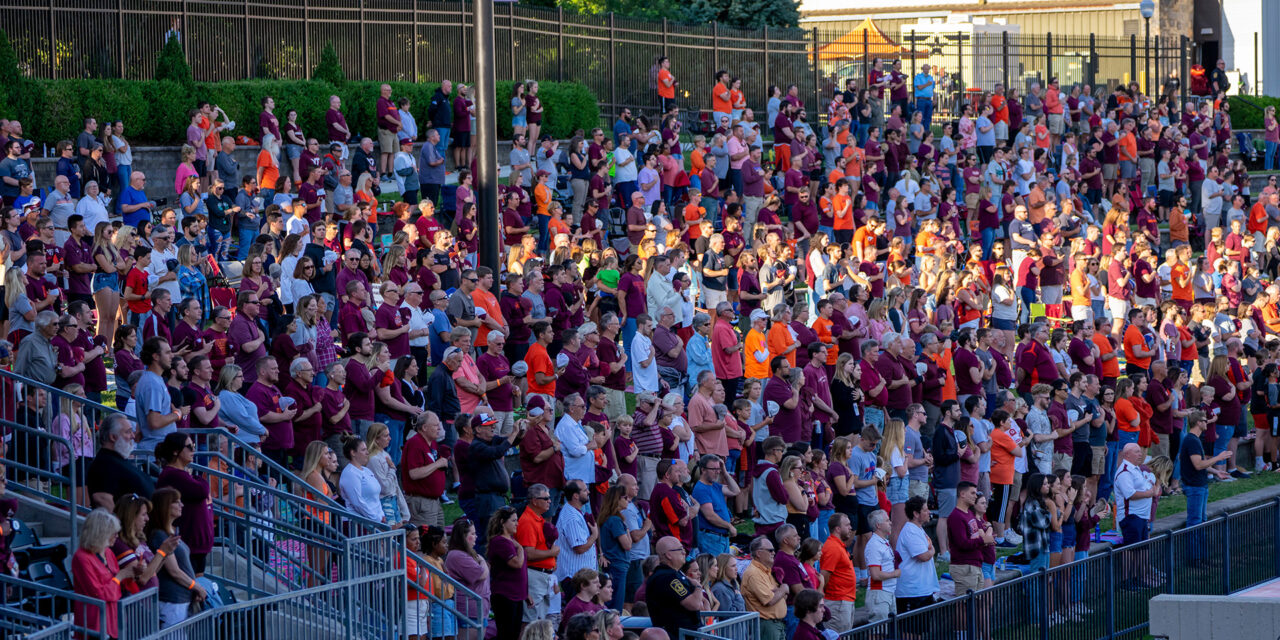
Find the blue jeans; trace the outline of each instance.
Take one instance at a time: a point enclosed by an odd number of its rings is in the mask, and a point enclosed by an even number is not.
[[[1113,485],[1113,479],[1117,462],[1119,447],[1119,442],[1107,441],[1106,468],[1099,480],[1098,489],[1098,500],[1105,500],[1111,496]]]
[[[548,224],[550,218],[536,213],[535,216],[539,237],[538,235],[537,251],[544,254],[549,251],[550,240]]]
[[[799,621],[795,614],[794,606],[788,605],[786,608],[786,613],[784,619],[786,630],[785,638],[793,638]]]
[[[885,422],[885,417],[884,410],[878,407],[870,406],[866,406],[864,410],[864,425],[869,426],[874,426],[879,430],[883,430]]]
[[[632,371],[632,363],[630,357],[630,350],[631,344],[638,331],[636,318],[632,317],[628,317],[622,327],[622,340],[624,351],[628,358],[626,365],[626,369],[628,372]]]
[[[113,194],[113,211],[118,215],[122,213],[120,193],[129,185],[132,171],[131,165],[117,165],[117,192]],[[95,230],[86,230],[92,234]]]
[[[499,508],[507,504],[507,497],[490,493],[477,493],[474,497],[461,500],[461,506],[465,514],[472,523],[481,522],[488,518]],[[477,535],[476,550],[484,548],[486,537],[477,525],[476,529]]]
[[[249,250],[258,234],[258,229],[255,229],[251,226],[247,227],[243,224],[238,228],[239,244],[237,252],[237,259],[242,261],[247,259]]]
[[[834,512],[834,509],[821,509],[817,519],[812,526],[812,537],[825,541],[829,534],[829,519]]]
[[[918,99],[916,101],[916,110],[922,112],[922,118],[925,131],[930,130],[934,106],[933,99]]]
[[[626,600],[626,588],[630,566],[630,562],[621,562],[611,561],[606,570],[611,579],[613,587],[613,599],[610,603],[606,603],[608,607],[617,611],[621,611]]]
[[[405,422],[392,419],[387,415],[379,413],[375,415],[375,421],[380,422],[386,425],[390,433],[390,442],[386,450],[395,462],[397,466],[400,464],[401,450],[405,439]]]
[[[1280,151],[1280,144],[1272,141],[1264,141],[1264,170],[1269,171],[1273,170],[1276,163],[1278,149]]]
[[[1227,450],[1231,439],[1234,436],[1236,429],[1234,425],[1217,425],[1215,433],[1215,439],[1213,449],[1213,455],[1216,456]],[[1227,466],[1225,461],[1214,466],[1223,467]]]
[[[1043,606],[1042,589],[1042,585],[1040,579],[1033,579],[1028,582],[1030,606],[1033,613],[1032,620],[1039,620],[1039,607]],[[1037,574],[1042,569],[1049,569],[1050,554],[1046,551],[1029,561],[1028,574]]]
[[[1207,505],[1207,487],[1196,487],[1184,485],[1183,490],[1187,500],[1187,508],[1186,527],[1190,528],[1205,521]],[[1198,560],[1203,558],[1205,542],[1203,532],[1194,532],[1189,535],[1187,554],[1188,560]]]
[[[995,229],[991,228],[987,228],[980,231],[981,239],[982,256],[984,260],[989,259],[992,245],[993,245],[995,233]]]
[[[440,134],[440,138],[435,147],[442,157],[447,157],[446,155],[450,140],[451,130],[447,127],[442,127],[435,130]]]
[[[717,557],[720,553],[729,553],[729,542],[730,538],[726,535],[710,532],[699,528],[697,531],[697,544],[699,553],[710,554]]]

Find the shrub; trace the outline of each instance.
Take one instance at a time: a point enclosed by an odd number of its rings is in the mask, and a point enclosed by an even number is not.
[[[327,82],[337,87],[343,86],[347,81],[334,47],[331,41],[327,41],[322,53],[318,64],[313,71],[312,76],[314,80]]]
[[[190,67],[187,62],[179,38],[168,38],[158,55],[155,72],[155,79],[175,82],[189,90],[195,85]]]
[[[260,138],[257,122],[263,96],[272,96],[277,106],[275,113],[282,122],[288,109],[297,109],[299,125],[307,135],[322,135],[325,130],[324,116],[331,95],[339,95],[351,131],[358,136],[376,137],[375,108],[380,82],[351,80],[338,88],[326,81],[254,80],[213,83],[194,83],[191,89],[172,81],[95,80],[91,79],[53,80],[23,80],[23,90],[9,90],[7,115],[23,120],[28,135],[35,141],[50,144],[76,135],[84,116],[125,120],[129,138],[137,144],[168,145],[184,140],[188,111],[201,99],[221,106],[237,124],[232,134]],[[540,82],[540,96],[547,112],[543,131],[567,139],[575,130],[599,126],[599,111],[595,96],[583,84]],[[393,95],[408,97],[420,131],[426,131],[429,102],[438,85],[433,83],[392,82]],[[511,138],[509,99],[513,82],[498,82],[496,87],[497,121],[500,139]]]
[[[1228,96],[1231,104],[1231,116],[1232,126],[1234,130],[1253,129],[1263,129],[1263,109],[1268,106],[1275,106],[1280,112],[1280,98],[1261,96]]]

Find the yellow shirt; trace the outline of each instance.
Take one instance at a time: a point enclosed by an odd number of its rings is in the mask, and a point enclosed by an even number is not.
[[[1073,307],[1090,307],[1091,301],[1087,272],[1083,270],[1073,270],[1070,275],[1071,299],[1071,303]]]
[[[762,619],[771,620],[780,620],[786,616],[786,598],[780,598],[772,605],[765,605],[772,599],[774,590],[780,585],[774,578],[771,571],[763,566],[756,560],[752,560],[748,568],[744,571],[741,583],[741,591],[747,610],[759,613]]]
[[[755,379],[766,379],[770,377],[769,355],[766,355],[766,360],[762,363],[758,361],[756,354],[763,351],[767,354],[769,350],[766,343],[766,336],[753,328],[748,333],[744,341],[745,353],[745,367],[744,374],[746,378]]]

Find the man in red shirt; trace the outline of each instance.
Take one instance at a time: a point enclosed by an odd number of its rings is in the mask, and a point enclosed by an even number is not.
[[[410,523],[418,527],[429,526],[444,526],[444,518],[441,500],[446,484],[446,470],[449,464],[449,458],[441,453],[437,443],[443,436],[442,424],[437,414],[432,411],[425,411],[414,422],[415,427],[404,446],[402,463],[404,471],[403,485],[410,512]]]

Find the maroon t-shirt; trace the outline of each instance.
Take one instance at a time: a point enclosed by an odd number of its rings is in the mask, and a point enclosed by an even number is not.
[[[344,133],[337,128],[337,125],[349,130],[345,118],[341,112],[337,110],[331,109],[326,112],[325,120],[328,132],[328,138],[330,142],[337,142],[346,143],[350,135]]]
[[[955,352],[953,362],[958,395],[971,395],[983,393],[981,381],[972,382],[971,369],[977,368],[980,373],[984,368],[980,360],[970,349],[958,348]]]
[[[481,354],[476,360],[477,368],[486,381],[496,381],[510,373],[510,366],[505,357],[486,352]],[[486,394],[489,404],[495,412],[509,412],[513,410],[513,384],[507,383],[488,390]]]
[[[184,386],[184,394],[189,396],[189,405],[193,410],[190,415],[190,427],[200,429],[214,429],[219,428],[220,423],[216,413],[209,423],[203,423],[193,409],[202,408],[212,411],[215,401],[215,397],[210,390],[190,382]]]
[[[375,314],[375,328],[380,329],[398,329],[404,326],[406,321],[403,313],[408,311],[391,305],[385,304],[379,306]],[[393,359],[402,357],[409,354],[409,340],[408,333],[406,332],[392,338],[384,340]]]
[[[270,413],[283,411],[280,405],[282,395],[275,386],[268,385],[261,381],[254,381],[244,396],[257,407],[259,419]],[[294,444],[294,438],[293,425],[291,420],[262,425],[267,429],[267,436],[262,443],[263,449],[291,449]]]

